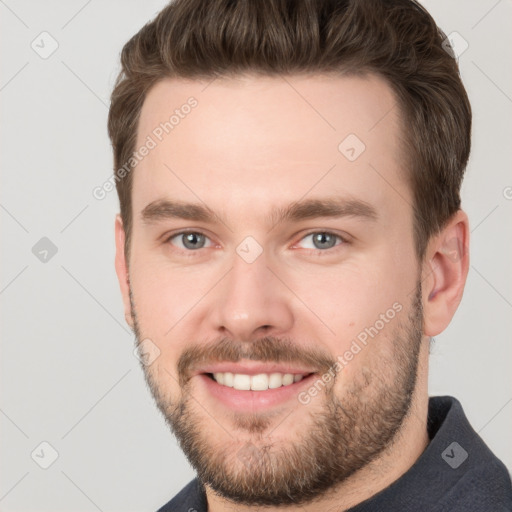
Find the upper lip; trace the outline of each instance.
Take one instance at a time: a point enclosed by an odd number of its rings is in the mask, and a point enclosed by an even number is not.
[[[194,375],[209,373],[223,373],[228,372],[236,374],[244,374],[251,375],[276,373],[289,374],[298,374],[305,375],[313,373],[317,370],[290,364],[282,363],[243,362],[245,363],[235,362],[220,362],[213,364],[203,366],[195,371]]]

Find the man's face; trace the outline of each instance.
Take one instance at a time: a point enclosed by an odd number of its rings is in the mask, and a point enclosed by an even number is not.
[[[389,446],[406,417],[414,390],[422,325],[419,268],[413,241],[412,193],[406,182],[398,110],[388,84],[375,77],[312,77],[221,79],[211,82],[164,80],[151,89],[141,112],[137,149],[152,138],[157,144],[138,165],[133,180],[133,222],[129,273],[132,314],[140,348],[160,355],[144,370],[155,399],[201,479],[221,495],[248,504],[302,503],[320,494],[370,462]],[[157,128],[179,109],[169,133]],[[181,108],[192,95],[198,103],[192,108]]]

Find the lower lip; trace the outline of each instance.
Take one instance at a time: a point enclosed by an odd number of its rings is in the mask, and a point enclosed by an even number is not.
[[[281,405],[293,399],[298,402],[298,395],[301,389],[309,386],[315,377],[315,373],[305,377],[300,381],[289,385],[263,391],[245,390],[237,390],[233,388],[219,384],[216,381],[204,374],[197,376],[205,387],[207,391],[217,399],[224,405],[237,411],[253,412],[256,410],[265,409]]]

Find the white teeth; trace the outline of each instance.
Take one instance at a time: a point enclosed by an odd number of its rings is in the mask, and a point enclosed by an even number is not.
[[[264,374],[259,374],[251,377],[251,390],[267,390],[269,386],[269,379],[268,375]]]
[[[231,387],[233,387],[234,376],[233,375],[231,372],[225,372],[224,375],[224,380],[223,384],[226,386]],[[220,373],[216,375],[221,375]]]
[[[293,374],[285,374],[282,379],[283,386],[289,385],[293,383],[294,382],[294,378]]]
[[[282,386],[283,385],[282,378],[282,374],[278,373],[271,373],[269,379],[269,388],[272,389],[278,388]]]
[[[251,388],[251,376],[243,374],[234,374],[233,384],[233,388],[239,390],[250,390]]]
[[[234,374],[230,372],[218,372],[213,374],[214,378],[219,384],[239,390],[254,390],[263,391],[290,385],[295,382],[299,382],[303,379],[304,375],[287,373],[287,374],[278,373],[250,375],[244,374]]]

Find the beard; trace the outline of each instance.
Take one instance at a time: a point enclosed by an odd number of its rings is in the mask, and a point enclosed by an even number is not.
[[[396,317],[390,340],[382,340],[378,335],[361,350],[373,352],[359,370],[337,395],[334,390],[339,374],[323,389],[324,395],[321,404],[305,405],[298,402],[288,415],[301,408],[302,419],[295,423],[293,436],[287,433],[276,442],[272,434],[286,418],[279,420],[283,412],[239,413],[224,414],[221,420],[224,425],[229,418],[230,429],[226,428],[195,399],[191,390],[190,378],[194,368],[204,362],[251,360],[300,363],[328,371],[337,361],[330,356],[316,350],[300,348],[289,340],[269,336],[249,343],[224,338],[213,345],[198,345],[185,349],[179,358],[177,368],[181,397],[170,397],[165,384],[174,376],[164,368],[141,364],[148,385],[156,403],[203,486],[207,485],[217,494],[235,503],[250,506],[302,505],[335,491],[338,485],[374,460],[394,442],[410,410],[416,383],[422,335],[423,319],[420,281],[405,322]],[[139,346],[143,339],[130,289],[134,329]],[[227,436],[211,433],[211,425],[223,428]],[[378,344],[387,343],[388,347],[382,350]]]

